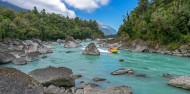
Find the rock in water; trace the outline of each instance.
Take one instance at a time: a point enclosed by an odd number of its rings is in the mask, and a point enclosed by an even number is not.
[[[109,88],[105,91],[107,91],[107,94],[132,94],[132,89],[130,87],[126,86],[119,86],[117,87],[113,87]]]
[[[20,71],[13,68],[0,68],[0,94],[44,94],[43,92],[43,88],[41,84],[31,77]]]
[[[168,84],[169,85],[176,87],[185,89],[190,90],[190,76],[181,76],[176,78],[175,78],[169,81]]]
[[[105,81],[107,79],[103,78],[95,77],[94,76],[93,81],[97,82],[101,81]]]
[[[41,69],[37,69],[35,70],[30,72],[29,75],[36,79],[38,81],[45,86],[53,85],[57,86],[66,87],[71,87],[75,86],[75,82],[73,78],[70,77],[71,74],[73,74],[72,70],[68,68],[62,67],[57,68],[53,67],[49,67]]]
[[[130,74],[133,74],[134,73],[132,69],[128,69],[122,68],[123,69],[119,69],[111,73],[113,75],[117,75],[128,74],[126,73]]]
[[[95,44],[96,43],[90,43],[85,49],[82,53],[82,54],[87,55],[92,55],[99,56],[100,55],[100,51],[98,50]]]

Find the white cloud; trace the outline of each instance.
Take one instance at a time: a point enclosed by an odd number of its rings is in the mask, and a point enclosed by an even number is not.
[[[29,9],[33,9],[34,5],[35,6],[39,9],[37,10],[40,11],[44,9],[47,9],[45,10],[49,13],[52,13],[53,12],[57,14],[61,14],[65,16],[70,16],[68,17],[74,18],[76,16],[74,11],[67,9],[67,8],[64,3],[63,4],[61,0],[3,0],[1,1],[7,2],[20,7],[22,8]]]
[[[80,10],[83,10],[89,12],[94,11],[96,9],[102,7],[100,6],[104,6],[108,4],[110,0],[63,0],[64,2],[68,4],[68,5]]]

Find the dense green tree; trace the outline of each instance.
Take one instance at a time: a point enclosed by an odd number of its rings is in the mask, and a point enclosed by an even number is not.
[[[99,30],[97,22],[92,20],[86,21],[88,20],[82,20],[78,17],[71,19],[68,17],[66,17],[52,13],[46,13],[46,10],[44,9],[40,12],[38,12],[37,7],[33,7],[35,8],[31,11],[26,12],[21,10],[21,11],[17,13],[10,9],[2,7],[0,7],[0,40],[1,40],[6,37],[16,38],[23,39],[34,38],[38,38],[44,40],[55,40],[59,38],[64,38],[67,36],[72,36],[77,39],[81,39],[97,37],[104,37],[104,34]]]
[[[125,35],[125,37],[127,37],[132,40],[137,39],[141,39],[147,41],[147,40],[156,41],[160,43],[160,44],[167,45],[190,44],[189,38],[190,32],[190,0],[143,0],[139,0],[138,5],[134,10],[132,10],[130,14],[126,14],[126,16],[124,16],[123,23],[120,27],[119,30],[118,35],[121,36]]]

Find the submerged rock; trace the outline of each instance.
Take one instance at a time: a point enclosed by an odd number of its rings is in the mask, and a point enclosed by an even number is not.
[[[101,81],[105,81],[107,79],[103,78],[95,77],[94,76],[93,81],[97,82]]]
[[[46,67],[48,68],[38,69],[34,70],[29,73],[30,76],[34,78],[38,81],[45,86],[53,85],[63,87],[70,87],[75,86],[75,82],[73,78],[72,78],[69,76],[73,73],[71,69],[63,67],[57,67],[59,68],[51,67]]]
[[[124,62],[124,59],[120,59],[119,62]]]
[[[113,75],[117,75],[128,74],[126,73],[130,74],[133,74],[134,73],[132,69],[128,69],[122,68],[123,69],[119,69],[111,73]]]
[[[82,54],[87,55],[92,55],[99,56],[100,54],[100,52],[97,48],[95,44],[96,43],[90,43],[86,48],[85,46],[85,50],[83,50]]]
[[[41,84],[31,77],[20,71],[13,68],[0,68],[0,94],[44,94],[43,92],[43,88]]]
[[[169,81],[168,84],[169,85],[176,87],[185,89],[190,90],[190,76],[179,76],[181,77],[177,77]]]
[[[147,75],[145,74],[139,74],[135,75],[138,77],[142,77],[147,78]]]
[[[174,76],[168,73],[164,73],[162,76],[166,78],[172,78]]]

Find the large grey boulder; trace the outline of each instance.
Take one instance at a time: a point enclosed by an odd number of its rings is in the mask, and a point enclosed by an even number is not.
[[[70,42],[65,43],[64,47],[67,48],[74,48],[81,47],[81,45],[73,41],[68,41]]]
[[[38,47],[38,52],[42,54],[46,54],[54,52],[53,51],[45,46],[42,46]]]
[[[100,54],[100,52],[96,46],[95,43],[90,43],[86,48],[85,46],[85,50],[83,50],[82,54],[87,55],[92,55],[99,56]]]
[[[169,81],[168,84],[169,85],[176,87],[185,89],[190,90],[190,76],[179,76],[181,77],[177,77]]]
[[[32,53],[28,53],[25,57],[25,60],[29,62],[32,61],[40,59],[39,58],[39,53],[37,52],[30,52]]]
[[[134,73],[132,69],[128,69],[123,68],[116,70],[110,73],[113,75],[117,75],[128,74],[133,74]]]
[[[6,53],[0,53],[0,64],[2,64],[11,63],[15,58],[13,55]]]
[[[131,87],[125,86],[119,86],[117,87],[113,87],[109,88],[106,90],[107,94],[132,94],[133,93]]]
[[[30,72],[29,75],[36,79],[38,81],[45,86],[53,85],[63,87],[70,87],[75,86],[75,82],[73,78],[70,77],[71,74],[73,74],[72,70],[68,68],[62,67],[54,68],[56,67],[48,67],[46,68],[41,69],[37,69],[35,70]]]
[[[20,71],[13,68],[0,68],[0,94],[44,94],[43,92],[43,88],[41,84],[31,77]]]

